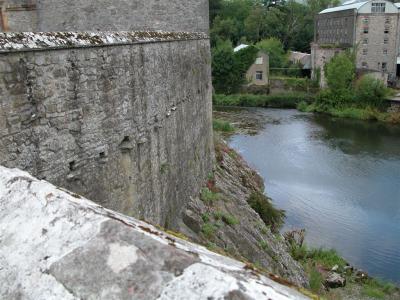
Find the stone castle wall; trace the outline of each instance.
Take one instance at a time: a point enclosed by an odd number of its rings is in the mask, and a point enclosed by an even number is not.
[[[120,33],[86,34],[61,33],[53,34],[5,34],[0,39],[0,164],[9,167],[18,167],[42,179],[94,199],[107,207],[166,226],[174,227],[174,221],[189,198],[198,193],[203,181],[211,170],[213,162],[213,147],[211,121],[210,49],[207,37],[198,34]]]
[[[57,31],[125,31],[148,30],[157,30],[199,32],[208,32],[208,1],[202,0],[118,0],[0,0],[4,2],[6,8],[4,12],[8,20],[8,30],[2,29],[2,31],[38,31],[42,32]]]

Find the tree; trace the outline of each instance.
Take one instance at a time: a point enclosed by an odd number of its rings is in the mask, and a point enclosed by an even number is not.
[[[213,22],[216,16],[218,16],[221,12],[222,6],[223,8],[223,0],[209,0],[209,13],[210,23],[210,27],[212,27]]]
[[[374,107],[378,107],[383,104],[388,92],[388,90],[382,81],[369,75],[365,75],[357,82],[355,91],[356,97],[358,104],[363,105],[370,105]]]
[[[353,82],[355,78],[355,72],[356,70],[354,61],[352,55],[346,52],[335,55],[325,66],[325,74],[328,86],[331,91],[335,93],[339,93],[351,90],[353,86]]]
[[[238,33],[237,25],[233,19],[229,18],[224,19],[219,16],[217,16],[214,20],[214,25],[212,29],[211,28],[211,33],[212,45],[215,46],[219,39],[220,40],[224,41],[228,40],[233,41],[237,39]]]
[[[235,53],[234,54],[232,45],[230,41],[220,41],[212,51],[212,70],[213,86],[216,92],[219,93],[231,94],[237,92],[245,82],[245,74],[252,63],[253,65],[259,50],[253,46],[250,46]]]
[[[264,51],[269,54],[270,67],[273,68],[279,68],[284,66],[286,62],[287,59],[285,51],[281,42],[281,41],[275,38],[270,38],[261,41],[256,45],[259,49]]]
[[[263,29],[264,29],[265,17],[264,13],[265,11],[263,7],[259,5],[256,5],[252,10],[249,15],[246,19],[244,23],[245,27],[245,31],[247,39],[253,42],[258,42],[260,39],[262,35]]]

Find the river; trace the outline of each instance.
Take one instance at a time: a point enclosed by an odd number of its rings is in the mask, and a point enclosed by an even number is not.
[[[294,110],[266,109],[247,109],[245,111],[261,115],[266,124],[256,135],[236,134],[229,139],[230,146],[238,151],[265,178],[266,192],[273,200],[277,207],[286,210],[287,216],[285,230],[297,228],[305,228],[307,232],[306,242],[315,247],[335,248],[340,254],[352,264],[374,276],[400,283],[400,127],[391,127],[384,124],[335,118],[298,112]]]

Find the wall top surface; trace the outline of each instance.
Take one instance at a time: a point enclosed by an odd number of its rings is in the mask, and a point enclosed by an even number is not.
[[[99,46],[148,43],[178,41],[193,40],[208,39],[208,35],[203,33],[177,32],[151,31],[135,31],[131,32],[36,32],[0,33],[0,52],[28,51],[39,50],[45,50],[58,48],[62,49],[67,48],[92,47]]]

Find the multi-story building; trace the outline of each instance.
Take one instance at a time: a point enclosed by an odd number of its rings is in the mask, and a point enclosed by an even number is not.
[[[325,85],[323,66],[327,62],[337,53],[349,48],[353,48],[356,52],[356,66],[358,73],[371,73],[389,82],[394,83],[398,75],[399,45],[399,4],[388,1],[379,1],[375,0],[365,1],[359,1],[355,0],[346,2],[341,6],[325,9],[318,14],[315,20],[315,34],[311,52],[313,73],[315,77],[317,70],[321,75],[321,86]]]

